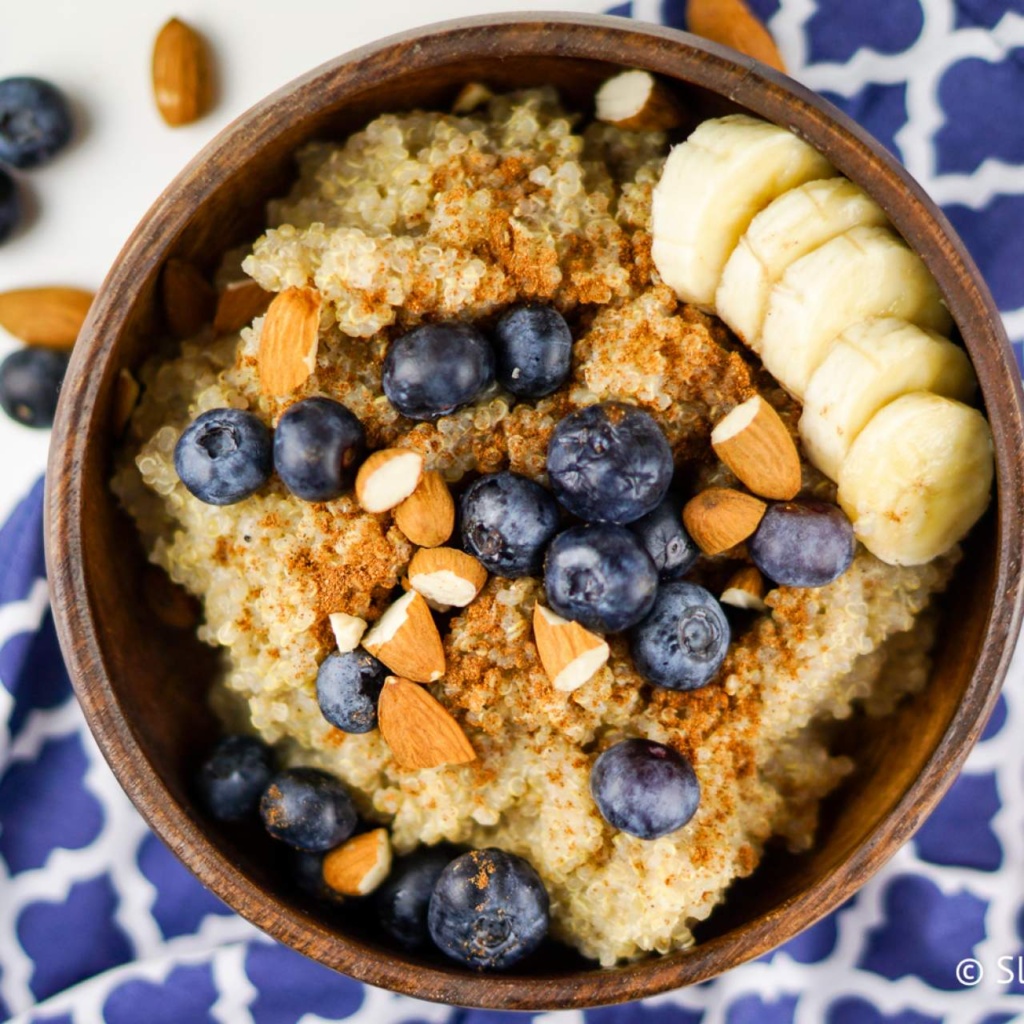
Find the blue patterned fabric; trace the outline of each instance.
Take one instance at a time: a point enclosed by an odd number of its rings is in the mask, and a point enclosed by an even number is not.
[[[206,892],[146,828],[114,780],[82,722],[55,644],[42,559],[40,483],[0,530],[0,1019],[37,1024],[314,1024],[319,1021],[490,1024],[509,1019],[582,1024],[998,1024],[1024,1015],[1024,917],[1024,663],[1018,657],[999,708],[958,782],[912,842],[848,904],[782,948],[713,982],[638,1004],[600,1010],[521,1016],[428,1005],[368,988],[329,972],[265,938]],[[797,78],[828,96],[888,145],[944,207],[990,282],[1020,358],[1024,329],[1024,0],[756,0]],[[614,11],[683,26],[684,0],[637,3]],[[983,966],[985,976],[976,986],[977,969],[960,963],[970,956]]]

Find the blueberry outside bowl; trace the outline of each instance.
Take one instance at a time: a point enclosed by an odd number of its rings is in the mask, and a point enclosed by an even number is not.
[[[275,93],[229,126],[176,178],[137,227],[100,292],[74,353],[58,411],[48,470],[47,552],[56,624],[70,673],[90,726],[121,784],[160,837],[207,886],[245,917],[281,941],[330,967],[375,985],[442,1002],[510,1009],[576,1008],[635,999],[709,978],[772,949],[841,904],[907,840],[952,782],[992,710],[1009,662],[1021,615],[1020,573],[1024,530],[1024,433],[1017,370],[990,294],[949,223],[883,147],[823,100],[784,77],[731,51],[676,31],[605,17],[523,14],[460,20],[399,35],[335,59]],[[314,137],[342,137],[381,112],[419,107],[445,109],[465,80],[479,79],[499,88],[552,83],[574,108],[589,112],[597,84],[621,67],[643,67],[664,77],[696,117],[742,109],[795,130],[877,200],[938,281],[976,368],[996,444],[997,499],[970,538],[965,562],[947,597],[930,686],[870,730],[856,733],[858,771],[826,802],[816,848],[801,857],[772,852],[700,930],[695,948],[613,969],[601,969],[556,946],[510,974],[474,974],[437,955],[403,953],[376,938],[369,912],[350,904],[326,913],[284,880],[283,852],[256,827],[219,825],[200,807],[190,781],[219,730],[204,700],[217,660],[197,639],[161,624],[142,600],[143,550],[108,486],[115,443],[115,385],[121,368],[136,369],[163,328],[157,283],[168,258],[187,258],[210,272],[223,250],[260,233],[265,199],[287,190],[295,147]]]

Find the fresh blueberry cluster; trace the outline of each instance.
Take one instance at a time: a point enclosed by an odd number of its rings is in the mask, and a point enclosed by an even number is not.
[[[462,851],[448,844],[421,848],[396,860],[371,897],[376,917],[383,931],[402,948],[413,951],[432,944],[457,962],[479,969],[509,967],[534,951],[547,936],[549,925],[549,899],[538,874],[524,858],[495,849]],[[197,790],[207,810],[218,822],[239,823],[260,816],[267,833],[291,847],[290,873],[297,888],[323,903],[341,903],[343,897],[328,883],[324,859],[361,829],[354,803],[344,785],[328,773],[304,766],[277,770],[272,749],[254,736],[233,735],[220,739],[198,771]],[[359,727],[347,731],[368,731],[356,693],[362,695],[376,685],[375,667],[358,654],[346,661],[326,661],[317,685],[323,707],[325,691],[331,704],[339,708],[338,717]]]
[[[40,166],[51,160],[70,142],[73,126],[69,105],[63,93],[50,83],[35,77],[21,76],[0,80],[0,244],[10,235],[21,220],[23,208],[16,180],[3,165],[25,171]]]

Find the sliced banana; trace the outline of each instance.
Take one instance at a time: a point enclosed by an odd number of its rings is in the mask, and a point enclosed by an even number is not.
[[[810,462],[834,481],[848,450],[874,414],[892,400],[911,391],[928,391],[965,402],[972,397],[977,383],[967,353],[946,338],[893,316],[858,323],[844,331],[829,349],[826,356],[809,380],[799,427],[803,447]]]
[[[803,400],[811,376],[823,360],[830,345],[844,329],[863,320],[887,315],[900,317],[922,327],[945,333],[951,325],[951,317],[942,302],[938,286],[920,258],[886,228],[861,226],[848,230],[793,263],[771,290],[758,348],[765,367],[790,393]]]
[[[807,182],[781,195],[755,216],[726,263],[716,294],[717,313],[740,339],[757,350],[770,290],[792,263],[843,232],[860,225],[884,225],[888,221],[880,207],[852,182],[841,177]]]
[[[985,510],[989,501],[993,478],[992,440],[988,424],[980,412],[955,400],[924,392],[913,392],[897,398],[877,412],[854,441],[839,471],[838,501],[853,523],[857,538],[880,559],[892,565],[918,565],[943,554],[966,535]]]
[[[652,198],[652,258],[660,275],[682,300],[712,309],[723,267],[752,218],[778,195],[804,182],[833,176],[837,173],[822,155],[785,128],[740,113],[702,122],[686,141],[671,150]]]

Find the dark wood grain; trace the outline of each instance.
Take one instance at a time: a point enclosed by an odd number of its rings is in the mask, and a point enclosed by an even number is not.
[[[376,985],[447,1003],[525,1009],[577,1007],[628,1000],[710,978],[785,941],[845,900],[908,838],[952,782],[994,705],[1020,622],[1024,434],[1017,372],[996,309],[974,265],[944,217],[886,151],[830,105],[782,76],[726,50],[681,33],[617,19],[561,15],[556,23],[527,15],[463,20],[385,40],[324,65],[259,104],[218,136],[171,184],[130,239],[100,293],[73,357],[58,415],[49,462],[47,553],[58,633],[86,717],[121,784],[159,835],[207,886],[259,927],[324,964]],[[998,501],[975,533],[959,584],[949,596],[934,675],[927,690],[859,740],[860,770],[830,802],[815,851],[800,857],[773,854],[708,923],[696,948],[612,970],[598,970],[566,952],[553,951],[512,975],[475,975],[439,959],[399,956],[376,939],[371,924],[356,907],[326,915],[282,883],[281,852],[256,829],[230,829],[208,820],[190,793],[189,778],[216,728],[202,698],[213,672],[213,657],[196,640],[158,621],[142,595],[144,555],[108,490],[114,434],[114,388],[119,369],[138,367],[160,333],[159,273],[168,258],[185,259],[209,271],[225,248],[260,230],[265,199],[286,188],[295,147],[312,137],[340,137],[381,111],[446,104],[465,80],[479,77],[497,88],[552,82],[581,110],[588,111],[595,86],[618,66],[644,67],[667,78],[695,117],[740,108],[782,124],[809,140],[876,199],[936,276],[974,363],[996,441]]]

